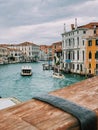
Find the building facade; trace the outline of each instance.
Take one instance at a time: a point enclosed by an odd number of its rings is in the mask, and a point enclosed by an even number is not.
[[[62,61],[62,42],[60,41],[61,42],[56,42],[52,44],[52,54],[53,64],[56,65],[60,65]]]
[[[52,60],[52,46],[50,45],[51,46],[45,45],[40,45],[40,60],[47,60],[45,61],[50,60]]]
[[[27,42],[23,42],[25,43],[21,43],[16,45],[14,44],[13,46],[13,44],[9,46],[9,47],[13,49],[17,49],[23,52],[23,53],[25,57],[25,62],[27,62],[38,61],[39,57],[40,47],[37,45],[33,43]]]
[[[92,36],[94,37],[90,37],[86,39],[86,63],[85,61],[86,74],[98,75],[98,36]]]
[[[8,48],[9,52],[8,57],[8,63],[16,63],[23,62],[26,56],[26,55],[23,54],[23,52],[17,49]]]
[[[86,55],[88,50],[86,50],[86,38],[89,37],[93,36],[98,34],[98,23],[92,23],[78,27],[71,26],[72,28],[72,30],[67,32],[64,32],[62,35],[62,42],[63,58],[63,69],[65,69],[65,71],[69,71],[73,73],[81,74],[85,74],[86,72]]]

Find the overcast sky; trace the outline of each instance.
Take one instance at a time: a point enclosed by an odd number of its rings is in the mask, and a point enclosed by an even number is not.
[[[62,35],[64,28],[64,22],[66,25],[66,29],[69,30],[70,28],[70,24],[74,23],[75,22],[75,18],[77,18],[77,22],[78,26],[89,23],[90,22],[97,22],[98,20],[98,0],[0,0],[0,43],[19,43],[27,41],[32,42],[36,44],[45,44],[49,45],[55,42],[63,40],[62,39],[61,33]]]

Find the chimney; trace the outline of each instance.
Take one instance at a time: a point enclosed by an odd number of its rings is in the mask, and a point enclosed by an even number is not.
[[[74,28],[74,24],[71,24],[71,30],[72,30],[76,29]]]
[[[75,18],[75,29],[77,29],[77,18]]]
[[[64,22],[64,34],[66,31],[66,26]]]

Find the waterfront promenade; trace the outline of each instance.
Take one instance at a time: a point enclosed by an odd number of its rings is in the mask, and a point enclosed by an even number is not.
[[[73,116],[65,112],[46,103],[33,99],[28,101],[17,105],[13,107],[8,108],[4,110],[0,111],[0,130],[80,130],[80,124],[77,119]],[[85,80],[63,88],[52,92],[50,94],[66,99],[71,101],[79,105],[87,108],[96,113],[97,121],[97,126],[96,130],[98,130],[98,76],[96,77],[90,78]],[[86,130],[88,130],[87,128]]]

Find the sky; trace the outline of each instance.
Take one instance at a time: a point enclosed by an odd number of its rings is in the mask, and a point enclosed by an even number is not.
[[[62,40],[62,35],[61,35],[64,31],[64,23],[66,26],[66,31],[71,30],[71,26],[70,25],[75,23],[75,18],[77,18],[77,25],[79,26],[90,23],[91,22],[98,22],[98,0],[0,0],[0,44],[6,44],[4,43],[11,44],[16,44],[21,43],[26,41],[35,43],[36,44],[40,45],[42,44],[51,45],[51,44]]]

